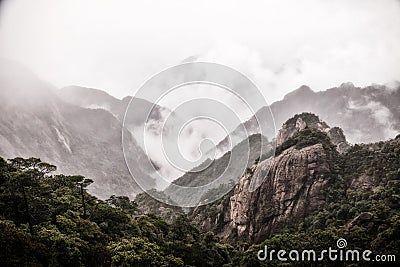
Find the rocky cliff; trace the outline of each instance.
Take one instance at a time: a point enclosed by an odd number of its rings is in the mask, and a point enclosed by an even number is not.
[[[343,145],[347,144],[340,129],[330,127],[313,114],[305,113],[295,116],[287,121],[279,132],[277,140],[277,156],[272,160],[264,160],[251,166],[232,191],[218,202],[211,205],[201,206],[193,210],[190,215],[194,221],[200,225],[204,230],[216,232],[223,240],[237,239],[259,242],[272,235],[281,231],[286,227],[299,221],[320,208],[324,204],[326,197],[325,192],[334,180],[334,165],[335,159],[338,154],[337,149]],[[249,191],[250,182],[255,179],[265,179],[261,186],[253,192]],[[272,168],[268,167],[273,164]]]

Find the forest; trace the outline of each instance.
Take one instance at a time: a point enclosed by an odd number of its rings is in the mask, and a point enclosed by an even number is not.
[[[6,160],[0,157],[0,258],[1,266],[275,266],[279,265],[288,266],[286,262],[270,261],[262,262],[257,259],[257,252],[266,245],[277,248],[294,249],[313,248],[317,250],[332,246],[338,238],[346,238],[350,248],[370,249],[375,253],[398,254],[400,250],[400,136],[394,139],[380,143],[355,145],[342,155],[337,155],[334,174],[336,181],[327,194],[326,204],[317,212],[292,225],[259,244],[253,244],[245,240],[237,240],[228,244],[223,242],[213,233],[203,231],[190,221],[190,217],[183,213],[174,217],[172,221],[167,221],[152,213],[145,213],[139,205],[127,197],[114,195],[106,200],[101,200],[88,193],[87,188],[93,181],[82,176],[69,176],[61,174],[54,174],[56,166],[43,162],[37,158],[17,158]],[[353,190],[348,181],[363,175],[375,178],[370,182],[371,190]],[[313,132],[305,132],[311,139],[305,143],[313,142],[320,137]],[[349,265],[341,262],[325,262],[325,265]],[[293,262],[288,265],[298,266],[309,265],[303,262]],[[353,262],[354,267],[361,263]],[[362,219],[369,216],[369,220]]]

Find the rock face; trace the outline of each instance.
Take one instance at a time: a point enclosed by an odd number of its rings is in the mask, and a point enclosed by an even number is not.
[[[272,235],[279,232],[291,224],[299,221],[320,208],[325,202],[325,196],[324,191],[331,185],[332,163],[337,152],[318,143],[298,149],[294,146],[285,150],[272,160],[265,160],[253,165],[242,178],[231,193],[218,202],[210,206],[202,206],[195,209],[190,214],[195,222],[202,226],[204,230],[216,232],[223,240],[237,238],[254,242],[259,242]],[[308,127],[314,127],[325,132],[333,130],[325,123],[320,121],[316,115],[302,114],[289,120],[280,131],[277,143],[282,144],[297,132]],[[252,193],[249,189],[250,184],[253,179],[260,179],[264,180],[261,186]],[[272,162],[272,168],[268,168]]]

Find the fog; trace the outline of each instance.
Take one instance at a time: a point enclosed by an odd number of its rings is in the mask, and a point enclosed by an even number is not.
[[[73,84],[102,89],[119,98],[133,94],[147,78],[165,68],[174,65],[191,56],[196,56],[201,60],[211,61],[230,65],[243,72],[254,80],[261,89],[269,102],[281,99],[284,94],[305,83],[316,91],[339,85],[349,80],[357,86],[364,86],[373,83],[385,84],[400,78],[400,1],[389,0],[385,1],[364,0],[348,1],[327,1],[317,0],[295,1],[210,1],[119,1],[37,0],[2,1],[0,25],[0,56],[21,62],[44,79],[59,87]]]

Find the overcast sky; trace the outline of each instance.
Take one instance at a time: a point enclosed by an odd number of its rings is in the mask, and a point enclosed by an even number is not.
[[[269,102],[282,98],[284,94],[304,84],[310,85],[316,91],[336,86],[344,82],[350,81],[359,86],[400,80],[400,2],[392,0],[321,1],[316,0],[296,1],[171,1],[132,1],[15,0],[2,1],[0,19],[0,56],[21,62],[41,77],[59,87],[73,84],[102,89],[117,97],[131,95],[150,76],[169,66],[177,64],[186,58],[195,55],[201,60],[218,62],[237,68],[255,81],[261,89]]]

